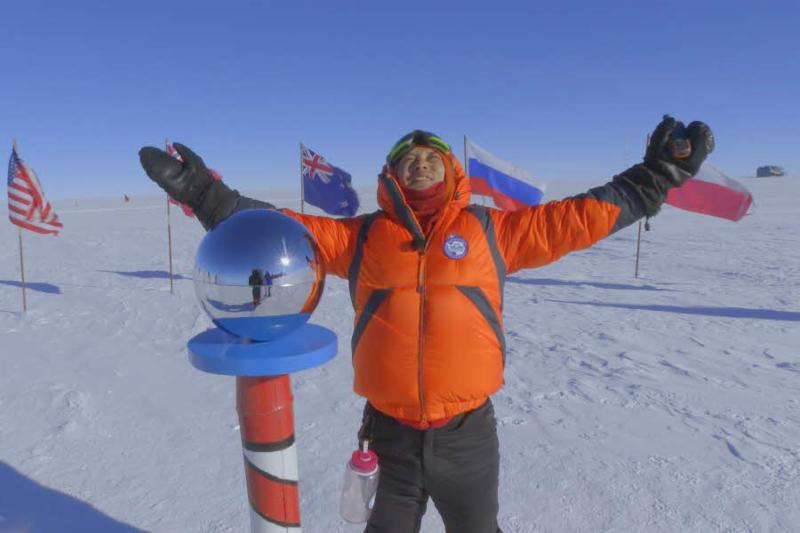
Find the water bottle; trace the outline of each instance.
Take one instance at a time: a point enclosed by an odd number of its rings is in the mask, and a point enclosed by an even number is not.
[[[346,466],[344,484],[340,506],[340,513],[343,519],[352,523],[362,523],[367,521],[371,513],[378,485],[379,476],[378,455],[373,451],[368,449],[368,441],[364,439],[361,449],[354,451],[350,460]]]

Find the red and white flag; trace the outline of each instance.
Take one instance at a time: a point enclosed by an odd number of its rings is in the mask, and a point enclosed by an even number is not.
[[[685,210],[726,219],[733,221],[737,221],[744,217],[753,201],[751,193],[739,182],[730,178],[718,169],[705,163],[701,168],[697,175],[687,181],[680,187],[669,189],[666,203]]]
[[[180,207],[186,216],[193,217],[194,213],[192,209],[188,206],[180,203],[176,200],[175,200],[170,196],[168,200],[170,204],[180,206]],[[182,161],[180,154],[176,151],[171,142],[170,143],[167,139],[166,144],[166,152],[173,157],[180,161]],[[213,169],[209,169],[209,171],[214,180],[219,181],[221,180],[221,176]]]
[[[16,149],[12,149],[7,178],[9,218],[13,224],[36,233],[57,235],[63,226],[44,195],[43,191],[35,172],[18,157]]]

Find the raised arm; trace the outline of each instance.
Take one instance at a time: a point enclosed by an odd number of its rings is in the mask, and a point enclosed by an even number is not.
[[[156,147],[143,147],[139,153],[141,163],[147,175],[171,197],[193,209],[197,218],[208,231],[232,214],[243,209],[260,208],[276,209],[273,204],[243,196],[220,180],[214,180],[201,158],[186,146],[175,142],[174,147],[182,157],[182,162]],[[346,277],[359,229],[365,217],[335,219],[330,217],[304,215],[285,209],[280,210],[304,224],[314,237],[320,249],[326,272],[341,277]]]
[[[713,134],[708,126],[700,122],[692,122],[687,128],[667,115],[652,133],[643,163],[635,165],[613,178],[609,183],[573,197],[514,212],[491,211],[500,250],[506,262],[507,272],[544,265],[557,259],[567,253],[587,247],[643,217],[656,215],[665,200],[668,189],[681,185],[698,171],[703,161],[714,148]],[[691,148],[689,153],[678,153],[675,149],[674,131],[684,131]]]

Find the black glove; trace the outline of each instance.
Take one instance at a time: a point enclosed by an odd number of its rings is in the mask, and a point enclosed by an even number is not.
[[[236,209],[241,197],[237,191],[231,189],[221,181],[215,180],[200,157],[187,147],[175,142],[174,147],[183,160],[179,161],[162,150],[152,147],[143,147],[139,153],[141,164],[148,176],[175,200],[192,208],[196,216],[206,229],[211,229],[228,216]],[[270,206],[272,205],[248,199],[240,208]]]
[[[681,185],[696,174],[705,159],[714,149],[714,137],[709,127],[705,123],[694,121],[686,128],[670,116],[666,115],[651,135],[643,163],[635,165],[614,177],[611,183],[618,187],[623,196],[636,199],[636,205],[630,205],[627,210],[627,215],[618,221],[616,228],[623,227],[643,216],[651,217],[657,214],[670,189]],[[688,145],[684,142],[683,147],[691,149],[681,154],[675,149],[680,146],[680,141],[688,141]]]
[[[691,122],[687,128],[668,115],[664,115],[663,119],[651,135],[644,162],[649,169],[667,179],[671,186],[680,186],[688,179],[696,175],[705,159],[714,149],[715,143],[713,134],[709,126],[702,122],[697,121]],[[690,151],[686,157],[677,157],[673,151],[674,143],[683,139],[688,140]]]
[[[174,143],[174,147],[183,160],[182,162],[156,147],[143,147],[139,152],[140,162],[148,176],[166,192],[170,197],[196,210],[201,206],[205,195],[214,182],[213,178],[200,157],[187,147],[178,143]]]

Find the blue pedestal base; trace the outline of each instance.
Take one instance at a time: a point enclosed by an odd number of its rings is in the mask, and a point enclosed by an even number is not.
[[[245,342],[219,328],[210,329],[193,337],[188,343],[189,357],[191,364],[200,370],[216,374],[246,376],[270,376],[287,374],[301,370],[318,366],[334,357],[337,351],[337,338],[334,332],[318,325],[306,324],[295,330],[287,336],[273,341],[257,342]]]

